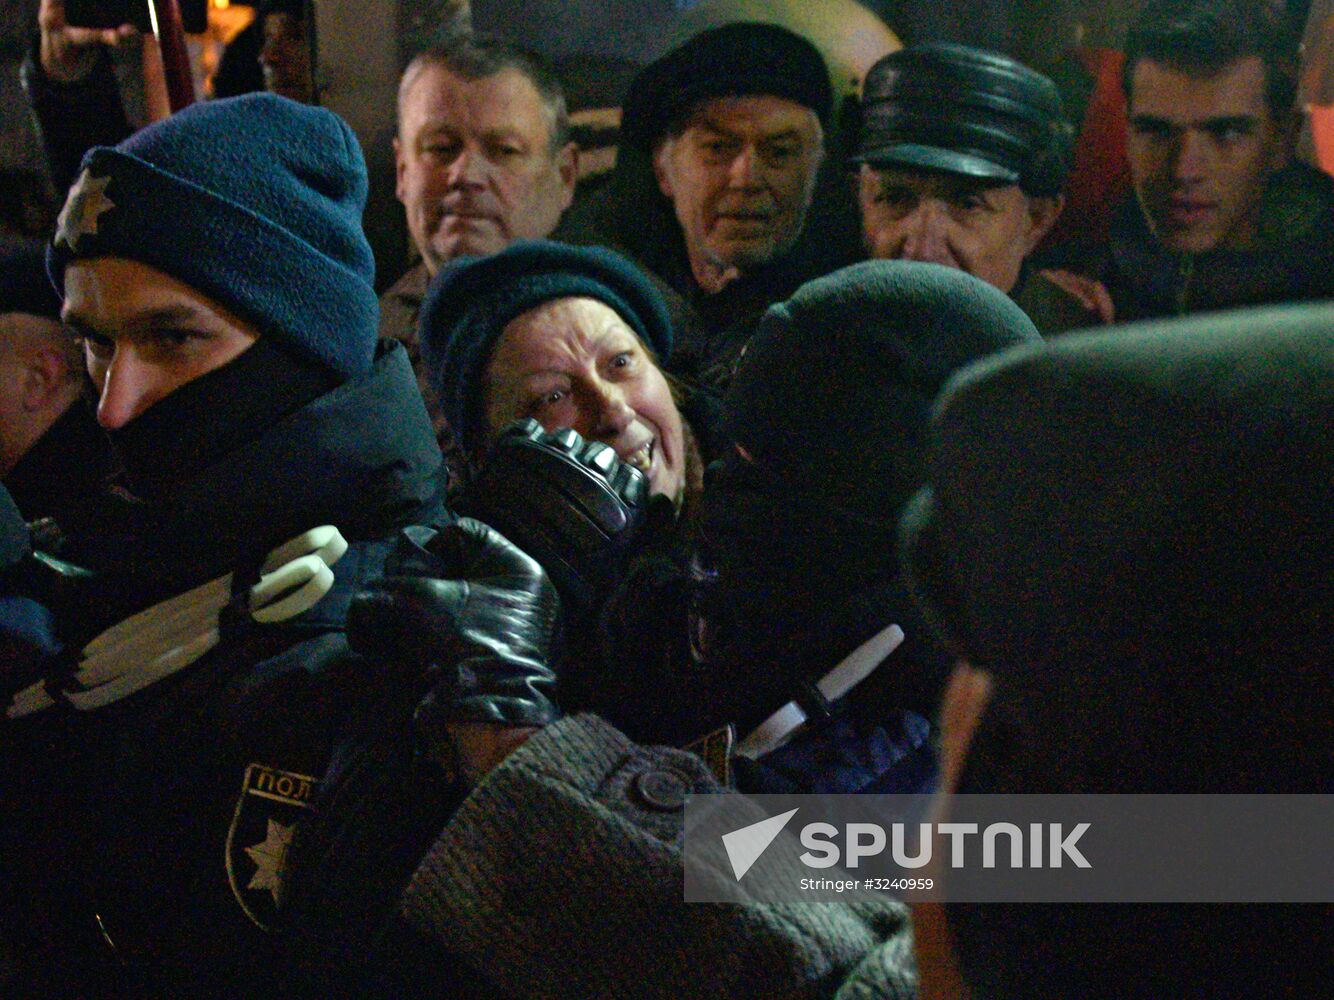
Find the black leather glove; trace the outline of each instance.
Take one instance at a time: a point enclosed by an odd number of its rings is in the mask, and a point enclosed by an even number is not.
[[[613,449],[599,442],[586,442],[574,431],[566,428],[548,434],[536,420],[524,419],[504,429],[480,471],[454,505],[458,512],[493,526],[543,565],[555,584],[567,617],[579,618],[598,604],[618,577],[625,557],[648,533],[645,529],[661,515],[651,502],[647,479],[641,472],[620,460]],[[663,501],[670,516],[671,504],[666,498],[651,498]]]
[[[541,566],[495,530],[471,518],[463,518],[441,530],[424,545],[439,562],[440,578],[386,576],[355,596],[348,615],[348,638],[353,650],[373,659],[387,658],[421,671],[432,689],[418,712],[417,727],[452,722],[476,722],[515,726],[543,726],[559,717],[560,711],[554,699],[555,673],[549,666],[559,610],[557,595]]]
[[[95,589],[97,578],[91,571],[77,567],[42,552],[34,551],[30,531],[7,489],[0,485],[0,595],[14,594],[31,598],[56,611],[81,610],[89,603],[101,596]]]
[[[95,574],[32,550],[29,529],[7,490],[0,485],[0,599],[15,599],[0,611],[0,704],[7,704],[11,695],[41,678],[49,665],[50,658],[67,636],[57,636],[60,626],[101,598]]]

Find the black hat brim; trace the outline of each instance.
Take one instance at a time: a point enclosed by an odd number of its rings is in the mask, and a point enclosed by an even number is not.
[[[952,149],[912,143],[896,143],[890,145],[863,151],[849,161],[855,166],[864,163],[873,167],[903,166],[1016,185],[1020,180],[1019,172],[987,158]]]

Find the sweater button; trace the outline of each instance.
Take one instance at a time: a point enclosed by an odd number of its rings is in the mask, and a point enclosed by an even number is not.
[[[688,784],[679,774],[665,770],[650,770],[638,774],[633,781],[633,788],[639,799],[650,808],[666,812],[679,811],[683,806],[689,790]]]

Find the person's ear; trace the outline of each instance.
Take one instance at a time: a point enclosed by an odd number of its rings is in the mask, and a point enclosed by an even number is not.
[[[395,193],[400,202],[404,202],[405,179],[406,167],[404,146],[399,136],[395,136],[393,140],[393,147],[395,158],[396,180]]]
[[[63,388],[70,380],[66,360],[58,350],[39,346],[22,359],[21,402],[24,410],[31,413],[50,408]]]
[[[1052,228],[1064,207],[1065,199],[1063,194],[1049,196],[1028,196],[1028,207],[1029,225],[1025,239],[1024,256],[1028,255],[1041,241]]]
[[[876,194],[880,185],[880,177],[872,166],[866,163],[861,163],[856,168],[847,171],[853,199],[861,208],[864,216],[867,202]]]
[[[940,779],[931,814],[932,821],[937,824],[948,820],[951,796],[956,792],[970,745],[992,693],[992,675],[959,659],[947,681],[939,714]],[[941,899],[928,899],[911,903],[914,932],[914,949],[919,975],[919,1000],[967,1000],[971,995],[959,969],[956,950]],[[938,886],[944,883],[943,850],[936,850],[927,871]],[[937,848],[943,845],[937,834]]]
[[[562,210],[568,208],[573,200],[578,177],[579,150],[577,144],[571,140],[556,155],[557,163],[563,194]]]
[[[812,138],[811,149],[814,159],[816,169],[823,163],[826,153],[826,135],[823,127],[812,111],[811,116],[815,117]]]
[[[987,671],[974,668],[964,660],[958,660],[952,672],[943,694],[940,712],[940,791],[950,795],[956,791],[968,752],[983,714],[991,698],[993,687],[992,677]]]
[[[668,161],[674,148],[675,140],[667,137],[657,144],[652,153],[652,160],[653,172],[660,192],[670,200],[674,200]]]
[[[1268,171],[1272,173],[1287,167],[1291,161],[1293,151],[1296,147],[1297,139],[1302,120],[1301,115],[1292,111],[1275,122],[1276,139],[1270,151],[1267,164]]]

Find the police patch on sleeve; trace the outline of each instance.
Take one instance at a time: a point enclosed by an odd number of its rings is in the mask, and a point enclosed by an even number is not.
[[[253,763],[247,767],[226,842],[226,867],[231,890],[247,917],[260,928],[271,932],[276,928],[283,899],[284,879],[287,854],[299,820],[311,806],[317,786],[315,778]]]

